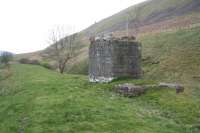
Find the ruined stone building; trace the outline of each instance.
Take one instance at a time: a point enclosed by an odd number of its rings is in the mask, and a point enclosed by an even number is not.
[[[100,38],[96,39],[92,39],[91,42],[89,50],[89,78],[90,82],[108,82],[113,80],[114,79],[122,77],[140,78],[142,73],[141,72],[141,44],[135,41],[136,40],[131,40],[127,38],[115,39],[107,39]]]

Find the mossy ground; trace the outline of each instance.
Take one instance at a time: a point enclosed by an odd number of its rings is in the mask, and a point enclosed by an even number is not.
[[[200,119],[200,101],[199,97],[200,95],[199,86],[196,86],[196,89],[186,88],[185,92],[179,95],[175,94],[175,90],[154,90],[153,88],[144,95],[140,97],[130,98],[123,97],[116,94],[112,91],[113,86],[120,83],[149,84],[154,84],[158,82],[146,79],[140,80],[118,80],[108,84],[97,84],[89,83],[87,76],[77,75],[62,75],[38,66],[24,65],[17,64],[11,66],[12,76],[11,76],[5,80],[0,80],[0,133],[17,133],[15,132],[38,133],[192,133],[199,133]]]

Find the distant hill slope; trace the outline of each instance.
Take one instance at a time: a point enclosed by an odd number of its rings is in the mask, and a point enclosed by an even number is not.
[[[182,56],[184,57],[190,53],[185,60],[188,60],[187,65],[189,70],[190,66],[194,66],[195,61],[189,63],[189,56],[200,51],[197,47],[199,45],[198,38],[200,38],[199,32],[200,20],[200,0],[147,0],[147,1],[137,5],[135,5],[124,10],[97,23],[92,25],[86,29],[80,32],[76,42],[79,46],[79,54],[69,63],[66,71],[71,73],[82,74],[87,74],[88,64],[88,55],[89,37],[100,34],[104,34],[112,32],[117,36],[127,35],[127,19],[129,24],[129,35],[136,35],[136,31],[139,39],[143,44],[143,58],[146,59],[147,53],[153,53],[152,58],[161,56],[160,55],[158,50],[162,51],[164,49],[170,49],[172,50],[163,51],[169,56],[162,55],[162,63],[167,61],[172,62],[174,61],[173,57],[181,57],[176,59],[177,63],[173,64],[175,68],[181,68],[178,70],[184,70],[179,65],[179,59],[183,60]],[[20,57],[37,58],[41,60],[46,60],[52,63],[56,63],[50,59],[46,59],[47,55],[52,52],[51,46],[40,52],[17,56]],[[150,69],[146,72],[147,76],[155,71],[160,70],[160,67],[155,67],[155,69]],[[175,49],[181,50],[184,43],[185,53],[180,52],[176,52],[170,53]],[[199,55],[190,57],[191,59],[195,58]],[[167,69],[169,72],[173,72],[172,69]],[[157,49],[151,47],[156,47],[159,46]],[[160,66],[163,66],[167,64],[164,64]],[[183,34],[178,34],[181,32]],[[187,39],[184,37],[187,36]],[[155,35],[155,33],[159,33]]]
[[[183,20],[183,19],[178,23],[186,24],[182,26],[184,26],[195,23],[199,23],[200,21],[199,15],[200,9],[200,1],[198,0],[147,0],[146,2],[130,7],[116,14],[97,23],[84,30],[83,33],[89,36],[94,34],[94,33],[98,34],[99,33],[106,33],[111,32],[122,31],[126,29],[127,27],[127,20],[129,23],[129,28],[134,31],[136,27],[140,27],[141,28],[145,26],[163,22],[172,19],[194,13],[193,16],[192,21],[191,18],[187,18],[191,21],[186,23],[187,20]],[[199,14],[194,14],[197,13]],[[158,27],[161,28],[163,27]]]

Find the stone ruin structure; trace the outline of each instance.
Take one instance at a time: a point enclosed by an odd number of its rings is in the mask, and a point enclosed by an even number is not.
[[[141,78],[142,74],[141,65],[141,44],[138,42],[136,42],[134,37],[124,37],[120,38],[106,37],[97,37],[95,38],[90,38],[91,43],[89,49],[89,78],[90,82],[109,82],[116,78],[125,77],[135,78],[136,79]]]

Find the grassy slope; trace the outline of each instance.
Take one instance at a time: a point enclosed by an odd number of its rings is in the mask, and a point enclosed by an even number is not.
[[[177,81],[181,81],[185,83],[188,82],[191,84],[196,81],[196,82],[200,82],[196,80],[191,77],[198,76],[199,76],[200,70],[200,43],[199,45],[200,39],[200,27],[196,27],[194,28],[175,31],[152,34],[147,34],[139,38],[143,45],[143,58],[146,60],[143,62],[144,66],[144,70],[147,76],[154,78],[160,79],[161,78],[167,80]],[[160,62],[157,64],[151,62],[153,62]]]
[[[190,7],[191,3],[199,5],[198,0],[150,0],[122,11],[93,25],[80,33],[85,37],[92,33],[111,32],[112,30],[117,31],[113,34],[121,36],[126,35],[126,31],[122,28],[127,24],[123,22],[127,20],[127,13],[129,14],[130,24],[135,20],[135,14],[139,14],[138,15],[137,19],[141,21],[139,22],[146,25],[139,27],[139,32],[144,33],[150,33],[140,39],[141,42],[144,43],[143,47],[144,51],[143,55],[145,56],[147,52],[157,53],[151,56],[160,56],[159,50],[152,47],[162,46],[160,51],[165,48],[165,55],[163,56],[162,67],[167,67],[173,69],[175,68],[181,70],[189,70],[195,62],[200,62],[197,60],[199,56],[197,53],[200,51],[198,47],[199,29],[198,25],[200,24],[199,11],[196,6],[194,9]],[[74,73],[87,74],[88,58],[82,58],[82,54],[76,58],[77,62],[70,66],[67,72]],[[174,31],[170,33],[163,33],[160,35],[150,35],[154,32],[161,32],[172,29]],[[180,31],[176,29],[182,28],[186,28],[193,25],[193,26],[197,25],[197,29],[187,29]],[[88,44],[84,46],[84,55],[87,55],[88,51],[86,47],[90,46],[88,41],[83,44]],[[134,34],[134,26],[130,26],[130,34]],[[174,58],[174,55],[181,58],[174,59],[176,63],[170,64],[173,60],[170,58]],[[183,64],[183,59],[186,55],[185,63],[184,61],[185,66],[177,64],[179,63]],[[148,73],[151,77],[156,70],[155,68],[154,71],[151,71],[152,74]],[[169,70],[171,73],[175,72],[168,69],[162,68],[162,70]],[[193,74],[196,70],[199,72],[199,68],[194,68]],[[180,75],[183,71],[179,71],[176,77]],[[182,43],[188,47],[182,48],[183,47]],[[175,66],[173,67],[165,64],[169,64]],[[157,77],[161,72],[161,71],[156,74]],[[187,11],[183,11],[188,7]],[[159,37],[159,41],[157,41],[157,37]],[[174,49],[178,49],[176,53]],[[171,74],[167,76],[171,78]],[[187,54],[183,55],[184,51]],[[182,77],[188,76],[187,74]],[[167,52],[166,49],[170,49]],[[184,38],[185,35],[187,39]],[[180,68],[183,66],[185,68]],[[195,47],[193,43],[195,43]],[[189,59],[194,58],[196,59]]]
[[[67,70],[72,73],[76,73],[87,74],[87,57],[89,41],[88,37],[92,34],[92,37],[96,33],[116,31],[114,34],[117,36],[121,36],[126,35],[126,30],[125,32],[124,27],[126,27],[127,13],[129,14],[130,28],[129,30],[130,34],[134,34],[135,30],[134,29],[135,27],[134,20],[136,16],[135,14],[138,14],[137,20],[138,19],[140,23],[140,28],[139,32],[144,33],[153,32],[151,31],[157,32],[162,31],[168,29],[174,29],[174,28],[190,26],[192,24],[200,24],[199,10],[198,8],[199,4],[198,0],[149,0],[149,1],[142,3],[138,5],[135,5],[101,21],[80,32],[76,42],[76,44],[81,48],[77,51],[81,53],[71,61]],[[41,60],[45,60],[45,62],[49,62],[50,64],[55,65],[55,59],[48,59],[43,56],[52,52],[51,46],[42,51],[28,54],[17,55],[15,59],[26,58],[37,59]],[[198,6],[191,6],[191,2],[192,3]]]
[[[11,70],[13,75],[7,79],[0,81],[0,133],[13,133],[25,131],[27,133],[53,133],[57,132],[62,133],[95,133],[171,133],[196,133],[200,132],[199,126],[200,122],[200,106],[199,101],[200,91],[198,90],[188,91],[188,88],[184,94],[176,95],[174,90],[153,90],[148,92],[143,96],[135,98],[123,98],[113,93],[110,89],[116,84],[126,82],[132,82],[136,84],[150,84],[155,83],[155,81],[143,80],[125,80],[118,81],[108,84],[89,84],[86,76],[72,75],[62,75],[45,69],[38,66],[24,65],[13,65]]]
[[[143,67],[146,77],[148,77],[165,81],[181,82],[182,83],[191,85],[199,83],[199,79],[192,78],[195,76],[200,76],[200,49],[200,27],[193,28],[178,30],[173,30],[168,32],[156,33],[150,33],[143,35],[138,38],[142,43]],[[74,73],[78,73],[87,74],[88,69],[88,62],[86,58],[84,62],[84,60],[73,67],[69,72]],[[159,62],[158,64],[155,62]]]
[[[135,6],[135,5],[128,8],[122,11],[95,24],[91,26],[82,32],[89,35],[91,34],[104,32],[109,31],[116,31],[120,30],[120,28],[124,29],[125,26],[126,28],[127,15],[128,13],[130,24],[136,20],[134,19],[138,19],[139,22],[148,24],[151,22],[157,23],[159,21],[163,21],[166,19],[173,18],[179,16],[183,16],[192,12],[193,12],[193,9],[190,10],[185,13],[181,14],[178,15],[179,12],[182,12],[182,9],[180,9],[186,5],[187,5],[193,1],[194,0],[151,0],[144,2]],[[175,11],[170,14],[162,16],[164,15],[162,14],[166,14],[171,11],[172,11],[172,9]],[[153,21],[156,20],[158,21]],[[136,27],[131,27],[134,28]]]

